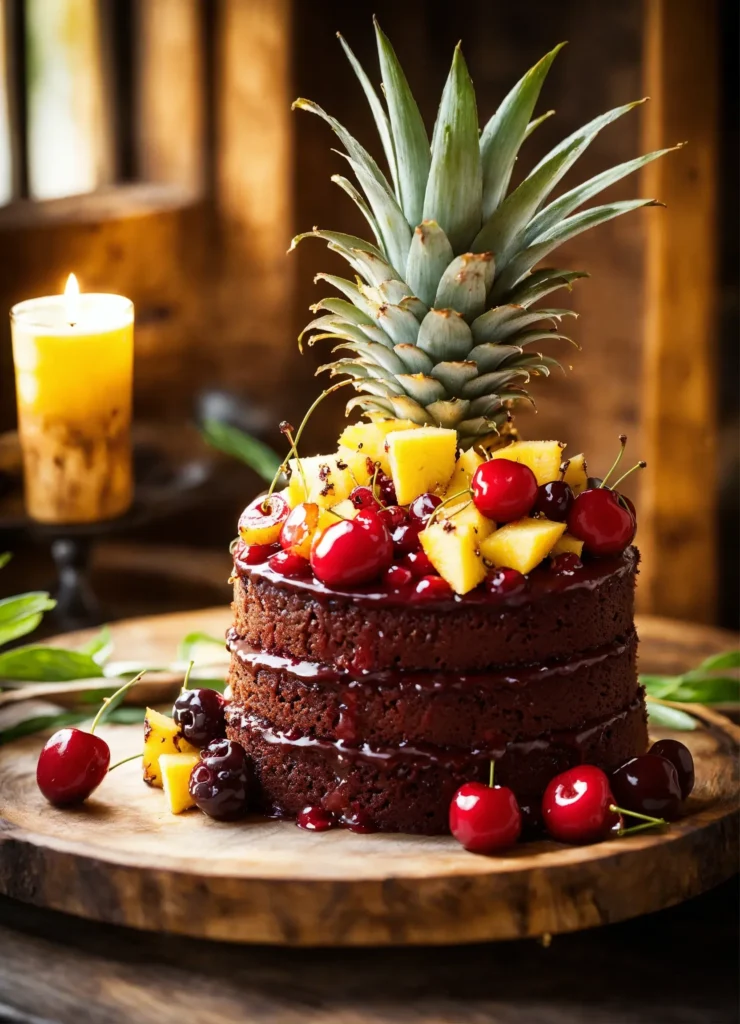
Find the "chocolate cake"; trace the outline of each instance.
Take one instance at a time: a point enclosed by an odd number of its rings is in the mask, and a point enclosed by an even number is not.
[[[639,555],[633,546],[620,554],[560,568],[548,559],[527,575],[527,586],[508,597],[480,587],[467,594],[432,600],[398,595],[381,583],[345,590],[323,586],[315,577],[289,578],[263,564],[247,565],[241,543],[234,552],[234,627],[229,631],[231,703],[227,714],[229,739],[238,741],[252,757],[262,812],[293,818],[307,805],[323,807],[345,821],[380,830],[436,834],[448,831],[448,808],[453,794],[463,782],[488,779],[490,761],[496,762],[496,781],[513,789],[523,807],[536,806],[550,778],[575,764],[588,763],[610,770],[647,748],[645,701],[637,678],[634,591]]]

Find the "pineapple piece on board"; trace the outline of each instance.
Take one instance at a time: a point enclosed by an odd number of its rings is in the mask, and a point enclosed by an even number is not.
[[[289,461],[291,475],[288,488],[288,499],[291,509],[306,501],[316,504],[323,508],[329,508],[347,498],[356,484],[348,465],[339,454],[313,456],[299,460],[294,458]]]
[[[387,452],[385,447],[388,434],[394,431],[415,429],[417,425],[406,419],[387,419],[369,423],[361,422],[347,426],[340,436],[338,453],[347,464],[360,485],[365,484],[373,476],[373,471],[370,467],[377,463],[385,474],[389,476],[391,471]]]
[[[557,441],[519,441],[493,452],[491,456],[492,459],[502,458],[527,465],[533,472],[539,485],[559,479],[564,445]]]
[[[430,427],[392,432],[388,436],[390,470],[399,505],[407,505],[422,493],[434,491],[446,485],[454,472],[457,443],[456,430]]]
[[[563,479],[571,488],[576,496],[587,488],[588,474],[585,455],[581,453],[568,460]]]
[[[486,568],[482,560],[479,548],[480,539],[474,527],[469,524],[455,525],[451,520],[441,520],[433,523],[419,534],[422,548],[436,569],[457,594],[462,595],[474,589],[486,576]]]
[[[463,501],[453,506],[445,506],[443,512],[444,518],[450,521],[454,526],[469,525],[474,528],[480,541],[489,536],[496,529],[496,523],[489,519],[480,512],[472,501]]]
[[[185,740],[173,719],[148,707],[145,714],[144,732],[143,773],[144,781],[153,786],[162,788],[162,777],[159,762],[161,755],[185,753],[198,755],[199,751]]]
[[[553,557],[565,553],[572,553],[580,557],[585,543],[567,532],[561,536],[552,549],[550,553]]]
[[[190,776],[193,768],[200,762],[199,754],[183,753],[161,755],[159,759],[159,765],[165,796],[167,800],[169,809],[172,814],[178,814],[197,805],[190,794],[189,787]]]
[[[470,487],[471,480],[477,468],[485,462],[485,458],[475,449],[471,448],[460,454],[456,462],[454,471],[445,488],[445,496],[452,496]]]
[[[507,524],[482,541],[480,546],[483,558],[496,567],[507,567],[515,569],[524,574],[528,573],[550,554],[554,546],[567,529],[565,523],[557,523],[544,519],[524,518]]]

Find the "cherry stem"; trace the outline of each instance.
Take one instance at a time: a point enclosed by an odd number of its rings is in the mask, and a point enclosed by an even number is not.
[[[616,489],[622,481],[632,473],[637,470],[646,468],[647,464],[646,462],[641,460],[634,466],[623,474],[615,483],[612,487],[612,489]]]
[[[471,493],[469,487],[446,498],[434,509],[427,522],[426,528],[430,527],[441,510],[447,505],[465,495],[469,497]]]
[[[104,698],[103,702],[92,723],[90,730],[90,734],[94,734],[106,710],[111,703],[126,692],[141,679],[147,670],[146,669],[141,671],[109,697]]]
[[[625,451],[627,440],[626,435],[619,435],[620,446],[620,450],[614,462],[609,470],[602,480],[600,487],[601,488],[605,487],[607,481],[620,463]]]
[[[488,784],[490,788],[494,788],[495,761],[493,759],[490,761],[489,774],[489,782]]]
[[[134,760],[139,759],[143,757],[143,752],[139,752],[141,753],[134,754],[120,760],[109,767],[108,770],[109,773],[120,766]]]
[[[657,826],[653,821],[648,823],[644,823],[626,828],[620,828],[617,832],[617,837],[622,837],[631,835],[651,829]],[[667,823],[661,819],[659,819],[657,824],[665,825]]]
[[[377,479],[380,469],[380,463],[376,462],[370,487],[372,496],[373,498],[381,508],[385,508],[385,507],[376,493],[376,485]]]
[[[185,673],[181,692],[185,692],[189,687],[189,682],[191,673],[194,666],[194,660],[191,660]]]
[[[662,826],[667,824],[666,819],[659,818],[628,810],[613,804],[611,804],[608,809],[613,813],[617,813],[623,816],[629,816],[650,824],[650,826]]]

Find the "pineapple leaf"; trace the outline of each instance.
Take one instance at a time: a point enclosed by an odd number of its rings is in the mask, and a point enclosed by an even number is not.
[[[341,34],[337,32],[337,37],[362,87],[371,109],[382,144],[393,182],[396,197],[400,198],[396,156],[388,118],[380,99],[362,66]]]
[[[362,214],[365,218],[372,231],[378,245],[382,245],[382,235],[377,221],[373,213],[368,206],[364,198],[348,179],[340,175],[332,175],[331,181],[339,186],[355,203]]]
[[[506,194],[518,151],[527,134],[533,130],[529,122],[546,76],[556,56],[565,44],[561,43],[530,69],[505,98],[496,112],[486,125],[480,139],[480,148],[483,173],[483,220],[487,221],[500,204]]]
[[[438,308],[452,308],[462,314],[469,323],[481,315],[485,308],[487,294],[493,282],[495,266],[492,253],[482,253],[478,254],[466,253],[454,259],[447,268],[440,281],[437,291],[434,304]]]
[[[380,367],[389,374],[405,373],[405,367],[402,361],[393,350],[371,341],[343,340],[335,349],[349,350],[362,357],[369,359],[373,365]]]
[[[424,218],[436,220],[444,230],[455,253],[462,253],[481,224],[482,181],[477,110],[474,88],[459,43],[455,50],[451,69],[443,92],[432,143],[432,160],[425,192],[423,212]]]
[[[465,359],[473,345],[473,338],[470,328],[462,316],[453,310],[441,310],[431,309],[419,327],[417,345],[435,361]]]
[[[526,383],[530,376],[526,369],[522,368],[505,369],[479,375],[474,379],[467,383],[462,390],[462,396],[468,399],[472,399],[488,397],[493,393],[500,393],[500,389],[509,382],[519,379]]]
[[[408,343],[413,344],[416,340],[419,330],[419,324],[413,313],[391,304],[384,304],[377,309],[376,318],[378,323],[394,344]]]
[[[533,132],[543,123],[556,113],[554,109],[551,109],[529,123],[524,133],[524,140],[528,139]]]
[[[315,311],[324,309],[340,317],[345,321],[357,325],[374,326],[374,321],[366,313],[351,302],[344,299],[333,297],[329,297],[319,301],[311,309]]]
[[[398,379],[402,386],[405,393],[421,405],[427,407],[433,402],[446,399],[447,395],[444,385],[433,377],[420,374],[405,374],[399,375]]]
[[[449,395],[457,396],[461,393],[463,386],[478,375],[479,370],[475,362],[468,360],[464,361],[445,361],[437,363],[429,374],[441,382]]]
[[[383,256],[377,255],[372,251],[360,249],[348,249],[338,244],[330,243],[329,248],[343,256],[361,277],[364,277],[369,284],[377,286],[387,280],[392,279],[396,276],[396,272]]]
[[[564,287],[571,291],[573,282],[577,280],[590,277],[588,273],[580,271],[565,271],[555,268],[543,268],[526,276],[509,294],[509,301],[527,308],[537,301],[551,293]]]
[[[372,309],[368,302],[364,299],[357,285],[343,278],[333,275],[325,273],[318,273],[314,280],[317,282],[323,280],[337,288],[340,292],[369,319],[371,318]],[[316,306],[311,308],[315,310]]]
[[[498,369],[509,361],[523,354],[523,348],[516,346],[496,344],[492,342],[485,342],[474,347],[469,354],[469,358],[477,364],[479,371],[485,373]]]
[[[412,294],[408,286],[405,282],[398,280],[389,280],[380,284],[376,290],[378,294],[378,304],[390,303],[398,306],[404,298],[411,297]]]
[[[430,374],[434,366],[432,359],[415,344],[399,344],[394,347],[395,352],[404,364],[406,372]]]
[[[390,398],[389,400],[395,417],[403,419],[409,419],[420,425],[427,425],[430,421],[430,417],[426,409],[408,395]]]
[[[494,323],[485,320],[485,314],[471,325],[471,331],[476,342],[483,342],[504,341],[516,334],[529,325],[543,320],[558,321],[566,316],[578,317],[574,311],[566,309],[539,309],[528,312],[520,307],[515,307],[519,312],[505,320]]]
[[[309,238],[317,238],[326,242],[342,255],[349,254],[356,250],[364,251],[372,254],[381,259],[385,258],[383,254],[378,247],[358,237],[344,233],[315,228],[310,231],[299,234],[292,239],[288,252],[292,252],[302,240]]]
[[[435,425],[449,429],[455,429],[468,413],[470,402],[455,396],[453,399],[436,401],[428,405],[427,410]]]
[[[381,29],[376,19],[374,19],[376,38],[384,92],[387,102],[398,176],[399,200],[407,220],[413,226],[420,223],[431,157],[426,129],[402,68],[389,41]]]
[[[346,415],[349,415],[355,408],[359,408],[365,412],[377,412],[389,417],[395,416],[394,409],[390,402],[387,400],[360,394],[350,399],[346,405]]]
[[[415,296],[411,295],[402,299],[398,304],[402,309],[410,311],[415,317],[419,323],[423,320],[430,308]]]
[[[379,231],[382,241],[382,247],[390,264],[395,267],[405,267],[412,236],[411,229],[401,209],[392,193],[381,187],[367,171],[356,161],[349,157],[345,157],[351,165],[356,176],[363,189],[373,213],[373,220]]]
[[[454,257],[452,247],[444,231],[436,222],[425,220],[415,228],[409,252],[406,268],[406,279],[412,291],[416,295],[429,307],[433,306],[438,286],[444,272]]]

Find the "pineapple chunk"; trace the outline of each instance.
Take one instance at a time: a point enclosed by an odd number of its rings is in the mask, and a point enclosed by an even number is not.
[[[409,504],[422,493],[433,491],[445,485],[450,479],[455,468],[455,458],[457,442],[456,430],[430,427],[392,432],[388,436],[390,468],[398,503],[403,506]]]
[[[461,454],[457,460],[453,474],[446,486],[445,496],[451,496],[470,487],[471,480],[478,467],[484,463],[485,458],[472,448]]]
[[[580,557],[585,543],[567,532],[561,536],[552,549],[550,553],[552,557],[566,553],[572,553]]]
[[[481,540],[490,535],[497,525],[481,513],[472,501],[463,501],[459,504],[449,507],[445,506],[443,511],[445,518],[452,522],[454,526],[468,525],[472,526]]]
[[[334,515],[346,520],[350,519],[354,519],[357,514],[358,510],[350,499],[348,498],[343,500],[343,501],[332,507],[331,511]]]
[[[572,457],[568,462],[566,470],[563,478],[565,483],[569,484],[575,495],[580,494],[587,486],[588,472],[585,457],[582,453]]]
[[[553,481],[560,478],[563,445],[556,441],[519,441],[507,446],[492,453],[492,459],[503,458],[526,465],[531,469],[535,476],[539,485]]]
[[[329,508],[347,498],[356,484],[347,464],[338,454],[319,456],[301,459],[302,473],[297,459],[290,459],[289,464],[291,475],[288,488],[288,499],[291,509],[306,501],[314,503],[323,508]],[[308,485],[308,494],[304,484],[303,473]]]
[[[447,519],[432,524],[420,533],[420,541],[424,551],[438,572],[449,584],[455,592],[462,595],[474,589],[486,576],[486,568],[481,558],[479,547],[479,538],[474,527],[469,524],[456,526]]]
[[[189,782],[192,769],[200,762],[199,754],[179,753],[178,754],[162,754],[159,759],[159,766],[165,795],[171,814],[179,814],[196,805],[189,791]]]
[[[185,740],[176,724],[171,718],[148,707],[145,715],[144,734],[143,772],[146,783],[162,789],[162,777],[159,762],[161,755],[183,753],[198,754],[198,750]]]
[[[524,574],[528,573],[540,563],[551,551],[566,530],[565,523],[555,523],[545,519],[524,518],[504,525],[481,542],[481,552],[484,558],[495,566],[513,568]]]
[[[368,464],[368,459],[373,463],[379,463],[381,469],[387,476],[391,473],[388,455],[385,448],[387,435],[393,431],[415,429],[417,425],[406,419],[389,419],[368,423],[358,423],[347,426],[339,438],[338,453],[347,464],[359,484],[365,484],[373,476]]]

